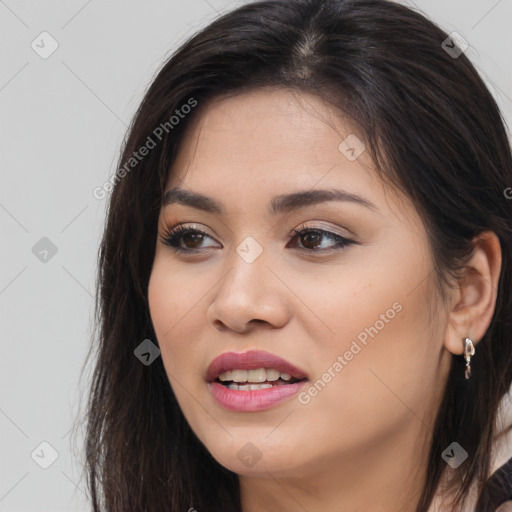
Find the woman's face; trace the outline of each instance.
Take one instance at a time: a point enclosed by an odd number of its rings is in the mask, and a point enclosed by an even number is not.
[[[294,96],[287,90],[259,90],[212,102],[188,128],[166,190],[179,186],[187,193],[208,196],[209,202],[177,200],[175,193],[160,213],[155,258],[149,285],[149,306],[163,361],[172,389],[192,430],[220,464],[242,475],[304,476],[332,468],[348,460],[353,467],[406,442],[420,451],[442,394],[450,358],[442,343],[448,318],[435,293],[431,254],[425,230],[411,201],[380,182],[367,153],[348,123],[335,117],[322,101],[311,95]],[[303,372],[307,380],[295,385],[285,384],[287,376],[262,389],[230,389],[207,378],[211,362],[225,352],[264,351],[279,357]],[[252,370],[224,374],[225,382],[277,378],[275,371],[260,372],[257,368],[287,369],[276,362],[242,358],[239,362],[226,364],[234,370]],[[180,225],[203,233],[178,233],[174,241],[181,252],[162,242],[168,230]],[[338,191],[338,199],[321,200],[320,190]],[[297,202],[283,197],[301,192],[306,194]],[[198,207],[216,203],[218,210]]]

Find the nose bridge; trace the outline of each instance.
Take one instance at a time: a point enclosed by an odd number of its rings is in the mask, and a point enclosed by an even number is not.
[[[233,250],[227,261],[230,270],[221,284],[223,293],[227,289],[228,293],[232,292],[236,294],[241,298],[248,297],[248,300],[253,301],[265,291],[270,273],[267,267],[269,251],[252,236],[246,236]]]
[[[286,298],[280,288],[279,281],[268,268],[270,253],[253,236],[247,236],[235,248],[226,260],[227,270],[223,277],[208,309],[208,314],[210,322],[218,323],[220,321],[227,326],[239,331],[244,329],[244,325],[252,320],[265,321],[272,324],[282,324],[286,319],[290,311]]]

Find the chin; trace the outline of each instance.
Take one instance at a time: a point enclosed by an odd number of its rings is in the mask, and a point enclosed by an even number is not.
[[[280,445],[276,446],[262,446],[264,443],[258,443],[257,439],[262,439],[262,436],[254,436],[255,442],[250,441],[248,435],[240,441],[233,439],[230,444],[224,444],[213,449],[207,446],[208,449],[213,458],[221,465],[227,469],[242,476],[255,476],[260,475],[289,473],[294,464],[290,459],[291,450]]]

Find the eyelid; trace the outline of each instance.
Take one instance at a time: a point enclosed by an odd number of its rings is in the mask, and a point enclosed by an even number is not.
[[[328,228],[319,227],[318,225],[310,226],[306,224],[303,224],[293,229],[291,235],[291,241],[295,240],[304,233],[306,234],[314,232],[318,232],[322,234],[323,237],[329,239],[335,243],[329,248],[316,250],[298,247],[296,250],[307,255],[313,255],[326,256],[331,254],[340,252],[350,245],[358,245],[357,241]]]
[[[338,230],[332,226],[321,224],[326,221],[320,221],[310,221],[312,222],[316,222],[316,224],[310,225],[307,223],[302,223],[297,227],[293,229],[290,236],[294,236],[298,233],[305,230],[314,230],[326,232],[336,236],[355,241],[357,237],[353,232],[346,228],[342,228],[347,232],[343,233],[339,231],[339,227]]]
[[[358,241],[333,231],[319,227],[318,225],[310,226],[304,223],[293,229],[288,237],[292,242],[302,235],[314,232],[319,232],[323,237],[335,242],[331,247],[320,249],[311,249],[300,247],[291,247],[305,256],[317,256],[321,257],[341,252],[351,245],[358,245]],[[185,223],[170,227],[165,228],[164,233],[159,236],[161,242],[175,252],[187,256],[196,256],[202,254],[208,254],[208,249],[214,248],[210,246],[204,248],[188,249],[184,249],[180,247],[180,241],[185,234],[194,233],[199,233],[209,238],[215,239],[208,232],[197,225],[193,223]]]
[[[317,221],[306,221],[309,222],[315,222],[318,224],[311,225],[303,223],[291,230],[288,236],[296,236],[297,233],[304,230],[314,230],[323,231],[344,238],[356,240],[357,236],[352,231],[345,227],[342,229],[346,231],[346,234],[338,231],[333,227],[329,225],[321,225],[327,221],[315,220]],[[168,226],[164,224],[163,231],[166,234],[178,230],[193,230],[198,231],[214,239],[218,235],[213,235],[200,225],[193,222],[182,222],[184,223],[179,223],[172,226]]]
[[[197,224],[193,223],[184,223],[173,226],[164,226],[162,235],[159,236],[159,237],[163,243],[169,246],[168,239],[171,237],[179,236],[186,233],[191,232],[197,232],[210,238],[215,240],[214,236],[209,233],[204,229]],[[184,252],[193,252],[193,250],[187,250],[189,251],[181,250]]]

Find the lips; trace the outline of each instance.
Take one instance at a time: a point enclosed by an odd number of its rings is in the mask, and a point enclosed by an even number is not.
[[[208,368],[205,378],[207,382],[211,383],[223,372],[236,369],[243,369],[248,370],[262,368],[273,368],[283,373],[287,373],[297,380],[307,379],[306,373],[289,362],[277,356],[267,352],[252,350],[241,353],[233,352],[226,352],[214,359]]]

